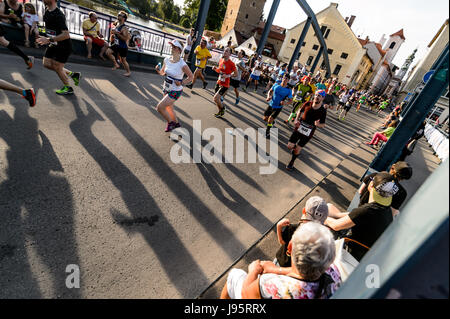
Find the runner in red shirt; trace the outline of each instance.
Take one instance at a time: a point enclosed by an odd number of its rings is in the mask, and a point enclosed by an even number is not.
[[[238,72],[235,63],[230,60],[231,52],[231,48],[226,48],[224,52],[223,56],[219,63],[219,67],[214,70],[219,73],[219,77],[215,88],[215,92],[214,101],[220,111],[214,116],[218,118],[222,117],[225,113],[226,108],[221,101],[221,96],[224,96],[230,86],[230,78],[238,76]]]

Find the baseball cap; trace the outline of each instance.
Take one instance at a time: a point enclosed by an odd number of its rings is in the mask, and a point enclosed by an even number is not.
[[[327,218],[329,213],[328,210],[328,206],[324,199],[318,196],[314,196],[314,197],[309,198],[307,202],[306,203],[305,208],[302,215],[301,220],[314,221],[318,222],[322,224],[324,223]]]
[[[310,80],[312,79],[308,76],[304,76],[301,81],[302,81],[302,82],[306,80]]]
[[[384,206],[390,206],[392,202],[392,197],[397,193],[399,189],[394,180],[393,176],[387,172],[379,172],[373,179],[373,197],[376,202]]]
[[[320,90],[315,93],[325,98],[326,97],[326,93],[325,90]]]
[[[177,40],[173,40],[169,41],[169,44],[179,48],[182,52],[183,48],[183,45]]]
[[[403,161],[400,161],[392,165],[398,177],[404,180],[409,180],[412,176],[412,169],[408,163]]]

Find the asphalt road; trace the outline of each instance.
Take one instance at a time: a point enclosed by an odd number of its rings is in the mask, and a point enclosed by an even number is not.
[[[278,170],[273,175],[260,175],[260,167],[268,164],[197,163],[177,164],[171,161],[170,151],[176,144],[164,133],[165,123],[154,108],[161,97],[162,78],[154,74],[136,72],[128,79],[104,67],[69,64],[68,69],[82,72],[82,80],[73,97],[59,97],[53,91],[61,86],[56,74],[44,69],[39,59],[32,71],[26,71],[20,59],[9,55],[0,55],[0,78],[24,86],[33,86],[38,92],[38,105],[32,109],[16,94],[0,92],[0,298],[195,298],[268,230],[313,187],[329,173],[378,126],[379,120],[370,113],[352,111],[345,123],[337,121],[335,112],[329,112],[327,128],[319,130],[300,156],[292,173],[284,169],[290,158],[286,145],[292,130],[279,120]],[[202,129],[218,128],[226,140],[227,128],[263,128],[262,115],[267,104],[261,93],[243,93],[240,106],[233,106],[235,94],[231,92],[225,100],[230,109],[223,120],[214,118],[216,107],[212,104],[213,82],[207,89],[186,90],[175,109],[183,125],[192,135],[193,120],[201,120]],[[78,265],[80,270],[80,288],[67,289],[67,265]],[[288,110],[284,110],[279,119],[287,119]]]

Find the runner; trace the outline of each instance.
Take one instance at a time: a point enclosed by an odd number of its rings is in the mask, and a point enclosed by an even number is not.
[[[270,76],[269,81],[265,89],[263,90],[263,94],[266,94],[269,89],[274,85],[278,77],[278,74],[281,68],[280,67],[281,62],[279,61],[277,61],[276,65],[272,68],[270,72]]]
[[[378,114],[379,114],[385,110],[390,103],[389,99],[387,100],[386,100],[382,102],[381,103],[379,107],[379,109],[377,113]]]
[[[308,101],[309,101],[311,95],[313,95],[313,90],[310,84],[310,80],[311,80],[308,76],[304,76],[306,77],[303,77],[301,83],[298,84],[296,88],[294,88],[292,92],[294,93],[295,89],[297,90],[293,100],[294,102],[293,108],[289,118],[285,122],[287,125],[292,119],[292,122],[295,118],[297,114],[298,108],[304,103]]]
[[[225,48],[222,59],[219,62],[219,67],[214,70],[219,73],[219,77],[215,89],[214,101],[220,111],[213,115],[218,118],[224,116],[226,109],[222,103],[221,99],[226,93],[230,86],[230,77],[238,77],[238,71],[235,64],[231,61],[230,57],[232,52],[230,48]]]
[[[299,82],[299,78],[300,80],[298,73],[298,66],[294,66],[292,71],[290,73],[290,79],[288,83],[288,87],[291,89],[295,89],[294,88]]]
[[[292,103],[293,96],[292,95],[292,90],[288,87],[288,83],[290,79],[289,73],[285,73],[283,78],[281,84],[276,83],[269,91],[267,95],[267,101],[270,101],[269,105],[264,114],[263,120],[267,123],[266,137],[269,138],[270,136],[270,130],[273,126],[276,119],[281,112],[284,106]]]
[[[345,111],[346,111],[344,118],[347,114],[349,109],[347,111],[347,103],[349,102],[350,96],[349,92],[348,91],[344,91],[339,97],[339,101],[337,111],[339,114],[338,115],[339,120],[341,120],[342,113]],[[340,114],[339,112],[340,111]]]
[[[127,15],[124,11],[120,11],[118,15],[118,19],[115,27],[111,31],[111,43],[115,43],[107,50],[106,54],[114,64],[113,70],[116,70],[120,68],[120,66],[117,62],[117,57],[124,67],[127,72],[122,76],[130,77],[131,73],[129,65],[127,61],[128,48],[129,32],[127,27],[125,23],[127,20]]]
[[[246,71],[246,65],[244,60],[246,56],[245,51],[241,50],[238,54],[238,62],[236,65],[238,73],[237,77],[232,77],[230,83],[234,90],[236,97],[235,105],[238,105],[240,101],[239,90],[241,80],[242,76],[242,73]]]
[[[208,60],[212,58],[212,56],[210,52],[207,48],[207,43],[206,39],[203,38],[200,45],[196,48],[194,52],[196,56],[196,64],[195,62],[196,69],[194,73],[194,78],[191,84],[187,85],[186,85],[189,89],[193,89],[193,85],[194,86],[197,79],[198,78],[199,78],[203,81],[203,87],[205,90],[208,84],[205,79],[204,75],[204,71],[206,67],[207,63]]]
[[[165,76],[164,88],[163,92],[164,96],[157,106],[157,111],[167,120],[167,126],[164,132],[169,132],[181,126],[178,121],[173,108],[174,103],[181,97],[183,89],[183,85],[192,81],[193,75],[187,64],[181,57],[183,46],[179,41],[175,40],[168,43],[172,46],[172,56],[169,58],[165,58],[161,69],[157,66],[156,70],[160,75]],[[187,79],[183,80],[184,75],[187,75]]]
[[[34,107],[36,104],[36,96],[33,88],[29,89],[24,89],[19,87],[0,79],[0,89],[8,91],[15,92],[20,95],[29,102],[30,107]]]
[[[294,163],[301,151],[311,139],[313,136],[317,127],[324,128],[327,114],[327,110],[323,105],[323,101],[326,96],[326,92],[322,90],[318,90],[314,96],[314,100],[304,103],[301,109],[298,111],[295,123],[295,129],[289,140],[288,147],[292,152],[292,158],[286,169],[291,171],[294,167]]]
[[[281,84],[282,80],[284,76],[288,71],[288,69],[287,71],[288,66],[285,62],[285,65],[284,63],[278,73],[278,76],[276,82],[277,84]]]
[[[192,46],[195,42],[195,30],[193,27],[190,31],[190,33],[187,37],[186,40],[186,44],[184,48],[184,59],[185,63],[188,59],[192,48]]]
[[[366,94],[363,93],[360,97],[358,103],[358,105],[356,109],[357,113],[360,109],[361,105],[365,105],[367,98]]]
[[[258,88],[258,82],[260,81],[260,77],[262,72],[263,63],[262,65],[262,57],[263,56],[259,55],[256,62],[255,63],[251,73],[250,77],[247,82],[245,89],[245,91],[247,90],[252,81],[253,81],[255,85],[255,89],[254,92],[257,92]]]
[[[69,71],[64,67],[72,51],[72,46],[69,32],[66,23],[66,18],[62,11],[57,7],[56,0],[43,0],[46,6],[46,10],[44,15],[44,19],[47,37],[39,37],[36,42],[41,46],[48,45],[43,61],[44,67],[57,73],[57,74],[64,85],[62,89],[56,91],[55,93],[59,95],[69,95],[74,93],[73,89],[69,84],[69,76],[74,82],[75,86],[78,86],[81,77],[81,73]]]
[[[0,19],[4,22],[11,24],[17,24],[20,20],[23,13],[23,9],[22,4],[18,3],[17,0],[7,0],[0,3]],[[28,70],[32,68],[34,63],[34,58],[26,55],[13,43],[9,41],[5,38],[6,33],[0,24],[0,44],[22,58],[27,66]]]

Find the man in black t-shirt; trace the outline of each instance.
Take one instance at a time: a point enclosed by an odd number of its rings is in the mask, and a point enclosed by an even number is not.
[[[301,151],[303,149],[313,136],[317,127],[324,128],[326,119],[327,111],[323,104],[326,94],[325,90],[320,90],[316,92],[312,102],[306,102],[298,111],[295,123],[295,128],[289,140],[288,147],[292,152],[292,159],[285,169],[292,171],[294,167],[294,163]]]
[[[57,7],[56,0],[43,0],[47,8],[44,15],[44,19],[47,37],[39,37],[36,42],[40,45],[48,45],[43,61],[44,67],[57,73],[64,85],[62,89],[56,91],[57,94],[62,95],[66,95],[73,94],[73,89],[69,84],[69,76],[73,79],[75,85],[78,86],[81,74],[65,69],[65,65],[72,51],[72,46],[68,29],[66,23],[66,19],[64,13]]]
[[[393,216],[390,207],[392,201],[392,197],[398,192],[398,188],[392,175],[386,172],[379,172],[368,185],[369,195],[368,203],[354,209],[350,212],[342,213],[337,213],[330,209],[329,216],[325,222],[325,225],[336,231],[351,229],[351,235],[347,236],[346,247],[353,257],[360,261],[367,252],[383,233],[393,220]]]
[[[412,176],[412,169],[408,163],[402,161],[394,164],[392,166],[389,173],[394,177],[394,180],[399,190],[393,197],[391,205],[392,213],[394,217],[398,215],[400,208],[403,204],[407,197],[407,191],[399,182],[403,180],[409,180]],[[359,190],[360,196],[360,206],[368,203],[369,193],[367,187],[373,179],[377,174],[375,173],[365,177],[362,185]]]

